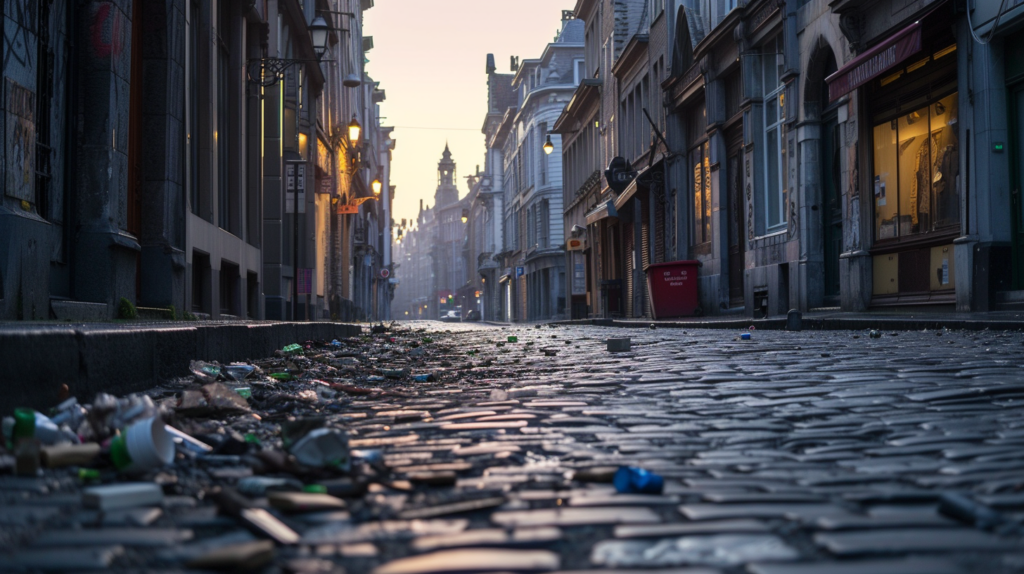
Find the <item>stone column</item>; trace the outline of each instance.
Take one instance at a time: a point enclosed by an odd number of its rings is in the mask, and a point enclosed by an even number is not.
[[[172,305],[185,312],[185,231],[184,175],[185,93],[185,0],[151,0],[142,5],[142,15],[149,38],[143,48],[143,120],[141,209],[141,290],[139,296],[139,305],[162,307]]]
[[[75,251],[72,275],[76,300],[108,304],[109,316],[114,316],[120,297],[135,300],[136,280],[136,263],[140,248],[137,238],[126,232],[129,207],[127,190],[131,52],[131,17],[133,0],[89,0],[83,3],[78,25],[79,89],[76,113],[77,163],[78,176],[74,207],[78,225],[72,247]]]

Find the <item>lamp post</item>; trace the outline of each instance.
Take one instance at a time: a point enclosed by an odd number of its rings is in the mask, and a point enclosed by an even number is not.
[[[543,150],[546,155],[550,155],[554,149],[554,145],[549,134],[547,137],[546,141],[543,145]]]

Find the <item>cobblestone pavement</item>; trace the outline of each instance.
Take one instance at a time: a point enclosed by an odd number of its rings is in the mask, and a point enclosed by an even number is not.
[[[385,468],[363,497],[345,499],[344,508],[279,515],[302,536],[299,544],[275,549],[265,571],[409,574],[436,572],[567,571],[621,572],[652,569],[691,573],[893,574],[1024,571],[1020,524],[1024,515],[1024,341],[1021,333],[932,331],[890,333],[753,331],[749,341],[733,331],[578,327],[509,327],[412,323],[402,328],[426,329],[369,352],[337,353],[350,362],[351,387],[336,399],[307,406],[339,422],[348,431],[353,449],[382,449]],[[124,513],[106,520],[77,508],[79,485],[66,474],[54,473],[41,480],[0,476],[0,539],[9,565],[47,565],[37,555],[82,557],[82,546],[96,559],[76,566],[177,570],[212,548],[242,548],[256,539],[197,493],[205,480],[227,485],[254,471],[248,465],[220,461],[156,476],[170,495],[155,518]],[[662,494],[618,494],[608,481],[619,465],[637,465],[665,477]],[[291,406],[253,388],[253,407],[264,419],[241,418],[230,424],[239,433],[273,426]],[[605,339],[631,337],[630,352],[608,353]],[[387,366],[411,369],[399,380],[382,380],[374,375]],[[440,373],[438,382],[414,382],[408,374]]]

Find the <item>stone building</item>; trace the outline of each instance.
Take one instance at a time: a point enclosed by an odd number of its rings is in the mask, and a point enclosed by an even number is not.
[[[583,65],[583,25],[565,12],[559,36],[547,45],[540,57],[517,64],[511,87],[518,92],[518,107],[507,111],[493,138],[503,141],[502,159],[504,163],[504,230],[505,236],[504,265],[509,271],[503,278],[507,308],[506,320],[527,321],[557,318],[565,315],[567,306],[563,233],[561,136],[551,130],[571,97]]]
[[[362,11],[373,6],[372,0],[250,0],[54,1],[16,0],[4,4],[5,98],[4,189],[0,216],[0,318],[105,320],[116,316],[122,299],[164,315],[167,308],[211,318],[327,318],[332,287],[329,275],[348,266],[332,265],[333,205],[349,193],[349,154],[345,150],[348,119],[355,114],[368,125],[375,86],[363,81]],[[328,51],[339,57],[321,58],[309,30],[318,16],[329,21]],[[352,171],[368,184],[373,178],[366,169]],[[376,158],[371,166],[387,176],[387,168]],[[383,137],[369,155],[380,159],[381,151]],[[359,90],[342,87],[352,80]]]

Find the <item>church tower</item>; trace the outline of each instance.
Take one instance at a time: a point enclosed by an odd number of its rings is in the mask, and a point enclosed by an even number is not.
[[[438,186],[435,193],[435,206],[439,207],[451,204],[458,201],[458,191],[455,183],[456,179],[456,163],[452,160],[452,156],[447,143],[438,166]]]

